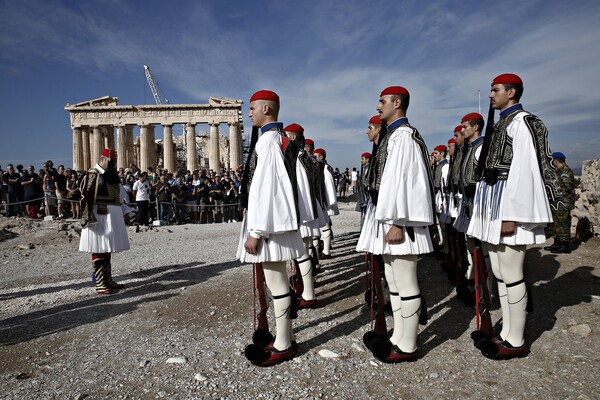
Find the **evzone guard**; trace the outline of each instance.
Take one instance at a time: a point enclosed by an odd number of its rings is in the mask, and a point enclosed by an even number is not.
[[[472,214],[467,234],[480,240],[488,251],[493,273],[498,283],[498,290],[502,316],[502,328],[498,336],[490,337],[484,333],[474,332],[472,336],[475,345],[488,358],[505,359],[527,356],[529,349],[524,337],[528,296],[523,270],[526,246],[532,244],[540,244],[546,241],[544,229],[552,220],[551,207],[555,208],[563,202],[548,144],[547,131],[541,120],[524,110],[519,101],[523,91],[523,81],[515,74],[501,74],[492,81],[490,95],[490,110],[485,137],[475,175],[479,179],[474,196]],[[494,110],[500,110],[500,120],[493,126]]]
[[[463,139],[461,132],[463,127],[460,125],[454,129],[453,136],[448,142],[449,168],[444,194],[444,211],[440,215],[440,224],[443,224],[444,260],[442,263],[442,268],[447,274],[450,283],[456,287],[457,297],[462,300],[468,305],[472,305],[473,301],[467,286],[467,282],[465,275],[467,269],[465,264],[466,256],[466,247],[464,234],[457,232],[453,225],[458,215],[458,209],[460,205],[461,197],[458,187],[459,175],[463,153],[462,149]]]
[[[82,181],[81,186],[82,195],[81,202],[81,224],[82,228],[79,247],[79,251],[91,253],[96,293],[101,294],[113,294],[124,288],[123,284],[116,283],[112,277],[112,271],[111,254],[129,250],[129,241],[121,204],[121,189],[120,181],[115,164],[117,153],[110,149],[104,149],[97,164],[87,172]]]
[[[485,124],[482,114],[473,112],[466,115],[461,119],[461,134],[463,142],[461,153],[462,157],[459,169],[457,188],[461,196],[459,213],[453,225],[460,236],[460,242],[466,245],[467,269],[458,271],[457,282],[460,283],[466,280],[470,282],[474,279],[475,255],[476,251],[483,251],[480,242],[474,238],[466,235],[473,209],[473,200],[477,183],[475,175],[484,138],[482,134]],[[472,293],[461,284],[456,286],[459,297],[466,303],[471,305]],[[488,276],[487,268],[484,262],[478,268],[485,268],[487,271],[478,271]],[[477,259],[485,260],[480,254]],[[489,288],[491,282],[488,279],[487,284]]]
[[[428,162],[428,154],[424,141],[416,129],[410,125],[406,116],[410,95],[405,88],[392,85],[381,92],[377,108],[382,122],[387,124],[387,142],[381,141],[376,156],[378,164],[374,179],[378,188],[367,207],[364,225],[357,246],[357,251],[382,255],[385,266],[385,277],[389,287],[394,324],[392,337],[382,336],[376,332],[363,338],[375,357],[385,362],[394,363],[417,360],[417,336],[420,317],[425,311],[417,278],[417,255],[432,252],[433,248],[428,227],[433,224],[433,188]]]
[[[245,348],[245,355],[254,365],[266,367],[291,359],[297,354],[297,348],[292,330],[293,304],[293,293],[290,288],[287,267],[288,262],[301,256],[304,252],[303,242],[298,230],[298,213],[296,201],[295,171],[285,159],[283,150],[284,138],[283,124],[277,122],[280,103],[278,95],[272,91],[262,90],[252,94],[249,115],[253,125],[253,141],[249,158],[245,172],[243,192],[247,193],[247,207],[244,216],[237,255],[241,262],[253,263],[256,270],[256,276],[264,275],[264,279],[273,299],[273,311],[275,318],[276,334],[273,340],[267,329],[267,335],[254,335],[252,343]],[[259,128],[262,133],[260,137],[256,134]]]
[[[326,205],[325,215],[327,222],[325,226],[321,228],[321,239],[323,243],[323,247],[322,251],[319,255],[320,260],[331,259],[331,242],[333,238],[333,234],[331,217],[339,214],[339,211],[337,203],[337,196],[335,183],[333,175],[333,170],[326,160],[326,151],[322,148],[314,149],[314,153],[316,157],[318,169],[323,176],[323,180],[325,185]]]
[[[365,302],[370,305],[371,311],[371,320],[376,315],[375,325],[372,332],[367,334],[365,340],[365,345],[368,345],[373,335],[383,336],[387,335],[384,312],[386,304],[386,297],[383,292],[389,292],[388,288],[384,288],[384,281],[383,260],[380,254],[375,255],[367,251],[365,255],[366,287],[365,298]],[[378,170],[379,166],[377,154],[380,147],[384,150],[387,148],[387,131],[385,126],[382,127],[382,122],[378,114],[369,119],[367,131],[368,140],[372,143],[372,153],[363,153],[369,155],[369,159],[364,177],[361,175],[363,182],[366,203],[361,211],[361,232],[363,228],[368,204],[371,203],[376,203],[379,184],[376,179],[377,174],[373,172]]]
[[[314,141],[309,138],[305,138],[305,142],[304,148],[308,161],[312,163],[316,172],[314,182],[314,193],[316,197],[317,205],[317,209],[319,216],[319,231],[317,235],[312,237],[312,244],[310,248],[310,255],[313,262],[313,271],[315,275],[321,272],[320,261],[321,231],[326,225],[328,220],[327,211],[327,198],[324,179],[324,175],[320,171],[317,159],[314,153],[315,148]]]
[[[284,128],[285,133],[290,140],[298,144],[300,149],[297,154],[296,171],[298,190],[299,227],[304,247],[304,252],[297,262],[296,276],[299,275],[300,280],[292,278],[294,288],[298,297],[298,309],[315,308],[319,305],[315,295],[314,274],[314,264],[310,252],[313,242],[312,238],[320,236],[319,227],[326,225],[322,212],[319,220],[320,206],[317,201],[317,197],[315,193],[317,168],[315,163],[309,160],[304,149],[305,145],[304,130],[299,124],[293,123]]]

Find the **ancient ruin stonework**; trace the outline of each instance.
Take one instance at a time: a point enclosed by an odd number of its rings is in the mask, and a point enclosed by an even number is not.
[[[571,234],[582,240],[587,240],[592,234],[596,236],[600,236],[600,159],[595,160],[588,160],[583,162],[581,181],[580,187],[576,191],[578,198],[575,204],[575,209],[571,212],[572,218]]]
[[[183,126],[186,146],[185,159],[186,169],[193,171],[207,159],[211,169],[218,170],[223,166],[236,169],[242,162],[242,142],[243,124],[241,100],[211,97],[208,104],[167,104],[145,105],[118,105],[118,97],[105,96],[100,98],[65,106],[65,110],[70,113],[70,120],[73,133],[73,168],[78,170],[90,168],[98,159],[103,148],[116,148],[118,156],[117,166],[126,168],[133,162],[144,171],[149,167],[157,167],[159,159],[163,160],[164,167],[171,171],[178,169],[179,162],[176,158],[173,134],[173,127],[179,125]],[[202,150],[197,144],[196,128],[197,124],[207,124],[209,128],[207,145]],[[163,154],[157,156],[155,126],[163,126]],[[227,146],[223,146],[219,133],[220,124],[229,124],[229,138]],[[134,142],[134,128],[139,129],[139,137]],[[226,157],[220,157],[224,147],[229,151]],[[227,161],[229,165],[222,165],[223,160]]]

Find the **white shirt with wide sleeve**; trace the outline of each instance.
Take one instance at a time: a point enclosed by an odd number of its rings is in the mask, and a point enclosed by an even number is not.
[[[371,203],[368,204],[362,231],[357,246],[357,251],[366,251],[376,254],[407,255],[428,253],[433,250],[428,226],[433,224],[433,214],[432,199],[427,167],[417,144],[412,138],[412,128],[408,126],[401,126],[390,133],[387,151],[387,159],[383,172],[376,206]],[[392,225],[402,226],[405,240],[399,244],[389,244],[385,242],[385,237]],[[414,232],[414,240],[409,237],[406,227],[411,227]]]
[[[327,214],[330,216],[339,215],[339,210],[337,202],[337,195],[336,191],[334,178],[332,174],[327,167],[324,170],[324,177],[326,193],[327,203],[328,204],[327,209]]]
[[[478,182],[474,203],[474,211],[467,232],[471,236],[492,244],[523,245],[544,243],[546,239],[544,229],[546,225],[552,221],[552,215],[538,163],[537,156],[531,133],[525,123],[523,118],[529,113],[521,111],[507,127],[507,134],[512,140],[513,156],[507,180],[499,180],[495,185],[489,185],[484,181]],[[501,236],[501,227],[502,221],[517,221],[516,233],[510,236]]]
[[[243,262],[254,262],[284,261],[297,258],[302,255],[304,248],[298,229],[298,222],[292,185],[286,170],[281,145],[281,136],[276,130],[271,130],[262,134],[256,143],[257,163],[249,190],[248,206],[244,218],[237,256]],[[244,244],[249,235],[261,238],[257,255],[249,255],[244,248]]]

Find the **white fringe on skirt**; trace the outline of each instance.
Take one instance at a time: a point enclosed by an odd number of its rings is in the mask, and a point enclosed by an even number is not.
[[[531,228],[525,224],[517,222],[515,234],[508,236],[501,236],[502,194],[506,184],[506,180],[500,180],[494,185],[489,185],[484,182],[479,182],[476,190],[472,215],[467,231],[467,235],[472,236],[484,242],[495,244],[518,245],[543,244],[546,240],[544,225],[536,224],[530,224]]]
[[[411,240],[404,227],[404,234],[405,240],[399,244],[388,244],[385,240],[386,235],[392,225],[386,224],[374,219],[376,208],[373,204],[369,202],[365,214],[363,226],[357,245],[356,250],[360,252],[369,252],[375,254],[404,255],[413,255],[429,253],[433,251],[433,247],[428,226],[414,227],[414,241]]]
[[[113,205],[107,205],[108,214],[97,214],[97,206],[94,206],[93,212],[98,222],[89,225],[89,227],[82,229],[80,238],[79,251],[90,253],[115,253],[130,250],[128,235],[121,206]]]
[[[270,234],[268,238],[261,238],[257,256],[249,254],[245,250],[244,245],[249,235],[247,228],[247,224],[246,215],[244,215],[236,257],[243,263],[258,263],[265,262],[286,261],[298,258],[304,254],[304,245],[299,231],[290,231],[274,234]]]
[[[303,238],[312,237],[320,237],[321,233],[319,227],[319,221],[320,220],[316,219],[305,223],[301,223],[299,228],[300,232],[300,236]]]

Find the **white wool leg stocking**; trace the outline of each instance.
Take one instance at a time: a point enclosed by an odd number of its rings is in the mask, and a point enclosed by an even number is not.
[[[312,262],[311,258],[309,254],[309,249],[312,243],[312,238],[308,237],[303,239],[304,249],[304,253],[298,260],[300,271],[302,276],[303,288],[303,292],[302,297],[306,300],[315,300],[314,287],[314,281],[312,267]]]
[[[385,274],[390,293],[390,301],[393,314],[393,332],[390,341],[393,344],[398,345],[399,344],[403,334],[403,321],[401,309],[401,300],[399,292],[393,277],[392,265],[386,261],[384,262],[385,268]],[[387,259],[384,255],[384,260],[388,260]]]
[[[273,312],[275,316],[276,330],[276,336],[274,346],[277,350],[285,350],[289,348],[293,339],[292,326],[292,321],[290,317],[291,305],[291,297],[288,276],[286,266],[286,262],[264,262],[263,267],[266,284],[270,291],[273,298]]]
[[[320,264],[319,259],[319,255],[320,237],[313,237],[312,240],[312,245],[310,248],[310,253],[314,260],[315,260],[315,265],[313,267],[318,268]]]
[[[331,224],[327,222],[327,225],[321,228],[321,238],[323,241],[323,254],[328,255],[330,255],[331,247],[331,241],[332,231]]]
[[[508,319],[510,322],[506,336],[501,337],[508,342],[513,346],[518,347],[524,345],[524,332],[526,321],[527,292],[524,280],[523,267],[524,263],[526,246],[522,245],[516,246],[498,245],[498,250],[497,255],[500,267],[500,272],[506,288],[507,296]],[[506,320],[503,315],[503,325]]]
[[[475,251],[476,247],[476,242],[474,238],[467,236],[466,239],[467,255],[467,259],[468,265],[467,270],[464,277],[468,280],[474,279],[474,264],[473,255]],[[463,233],[458,232],[459,235]]]
[[[387,277],[387,267],[386,270],[386,279],[393,280],[400,296],[401,305],[400,314],[403,321],[402,334],[398,342],[394,343],[404,352],[410,353],[416,351],[417,347],[417,338],[421,305],[420,291],[417,279],[417,255],[397,256],[383,255],[385,265],[390,264],[391,268],[391,277]],[[394,313],[394,320],[398,316]]]

